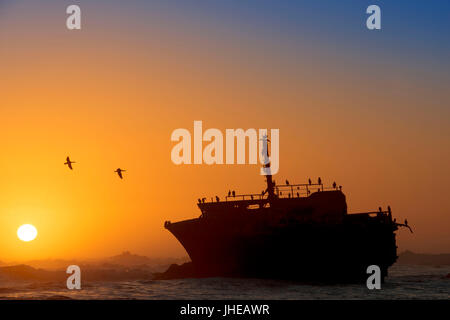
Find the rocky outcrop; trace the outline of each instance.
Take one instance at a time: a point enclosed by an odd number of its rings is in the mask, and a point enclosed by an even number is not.
[[[181,265],[174,264],[170,265],[168,269],[165,272],[161,273],[155,273],[154,275],[154,279],[157,280],[168,280],[172,279],[191,278],[198,278],[201,276],[196,271],[192,262],[188,262]]]

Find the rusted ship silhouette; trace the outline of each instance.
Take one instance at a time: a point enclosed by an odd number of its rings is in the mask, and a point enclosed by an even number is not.
[[[266,177],[267,189],[259,194],[237,194],[229,192],[224,201],[199,199],[197,205],[202,213],[199,218],[172,223],[167,221],[164,226],[174,235],[187,251],[192,262],[181,266],[173,265],[159,278],[196,277],[236,277],[273,278],[306,281],[333,282],[353,282],[364,281],[368,278],[367,267],[374,264],[380,267],[382,279],[388,274],[388,269],[397,259],[396,237],[395,232],[400,225],[393,220],[391,209],[371,212],[348,214],[346,199],[341,187],[334,186],[326,189],[319,177],[318,183],[294,184],[277,185],[269,173]]]

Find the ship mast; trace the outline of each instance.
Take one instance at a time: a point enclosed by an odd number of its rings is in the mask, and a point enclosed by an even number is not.
[[[269,202],[273,200],[275,198],[274,185],[275,185],[272,179],[271,171],[270,168],[271,166],[269,154],[268,142],[270,142],[270,141],[265,133],[262,139],[262,152],[261,152],[264,160],[263,171],[266,178],[267,187],[266,191],[268,194],[268,198]]]

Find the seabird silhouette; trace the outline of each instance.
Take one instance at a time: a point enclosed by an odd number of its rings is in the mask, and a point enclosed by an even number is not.
[[[72,164],[75,163],[77,163],[72,161],[71,161],[69,157],[70,156],[67,156],[66,160],[67,161],[63,164],[66,165],[72,170],[73,170]]]
[[[114,171],[117,173],[121,180],[122,179],[123,179],[122,171],[123,172],[127,171],[119,168]]]

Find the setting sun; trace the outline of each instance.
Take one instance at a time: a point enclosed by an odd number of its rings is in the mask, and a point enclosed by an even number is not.
[[[37,235],[37,230],[34,226],[29,224],[26,224],[19,227],[17,233],[19,239],[23,241],[27,242],[31,241],[35,239]]]

